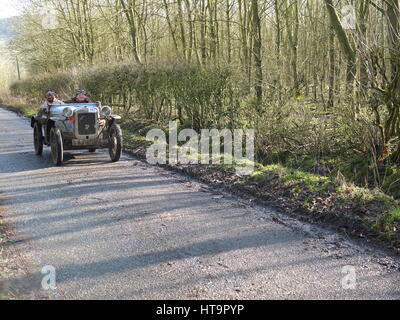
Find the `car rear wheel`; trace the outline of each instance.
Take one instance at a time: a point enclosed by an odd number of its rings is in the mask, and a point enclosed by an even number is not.
[[[35,153],[37,156],[41,156],[43,152],[43,136],[42,129],[41,125],[36,122],[34,125],[33,132],[34,143]]]
[[[51,129],[50,136],[51,152],[53,164],[57,166],[61,166],[63,162],[63,143],[61,134],[59,129],[54,127]]]
[[[122,131],[119,125],[115,124],[114,124],[110,127],[109,132],[109,152],[112,162],[116,162],[120,159],[122,151],[122,146],[123,140],[122,135]]]

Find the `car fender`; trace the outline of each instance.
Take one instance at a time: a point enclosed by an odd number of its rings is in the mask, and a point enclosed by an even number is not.
[[[112,126],[116,120],[120,120],[122,119],[121,116],[115,115],[111,115],[108,119],[107,125],[109,129]]]
[[[33,116],[31,118],[31,127],[34,128],[35,121],[36,122],[38,122],[39,121],[41,117],[37,115]]]
[[[59,129],[62,134],[65,132],[70,132],[71,130],[70,131],[66,125],[66,122],[64,121],[55,121],[54,124],[55,127]]]

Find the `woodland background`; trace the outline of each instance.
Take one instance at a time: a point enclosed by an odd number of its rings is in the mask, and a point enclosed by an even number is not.
[[[37,107],[47,89],[55,89],[62,98],[70,97],[76,87],[86,87],[92,99],[112,104],[125,118],[126,129],[132,123],[141,123],[143,128],[166,126],[170,120],[178,120],[181,128],[256,128],[256,159],[261,164],[278,164],[370,188],[377,188],[400,199],[400,150],[399,145],[400,123],[400,37],[399,0],[168,0],[28,0],[23,15],[12,21],[12,35],[4,45],[13,64],[3,75],[11,73],[16,81],[10,85],[4,80],[4,99],[14,99],[12,103],[28,103]]]

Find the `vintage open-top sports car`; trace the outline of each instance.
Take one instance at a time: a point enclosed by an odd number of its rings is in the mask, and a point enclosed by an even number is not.
[[[115,122],[122,117],[112,114],[112,108],[108,106],[103,106],[99,103],[86,103],[84,104],[70,104],[50,106],[47,113],[34,115],[31,119],[31,125],[33,129],[34,139],[34,143],[36,155],[42,155],[44,145],[51,147],[51,154],[54,165],[61,166],[63,162],[63,154],[64,150],[75,150],[86,149],[93,153],[97,149],[108,148],[112,162],[116,162],[120,159],[122,148],[122,132],[120,126]]]

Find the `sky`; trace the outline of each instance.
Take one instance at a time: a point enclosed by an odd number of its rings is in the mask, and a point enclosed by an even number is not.
[[[18,7],[21,6],[22,2],[23,1],[13,0],[0,0],[0,19],[5,18],[6,18],[18,15]]]

